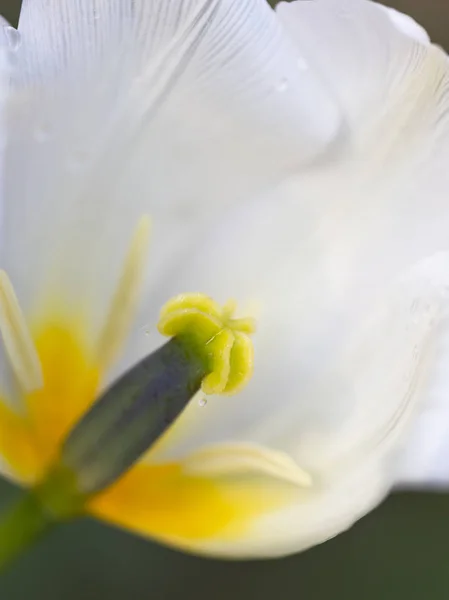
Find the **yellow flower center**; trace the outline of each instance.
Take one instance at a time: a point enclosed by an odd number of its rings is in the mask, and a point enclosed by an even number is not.
[[[107,372],[119,355],[134,316],[144,269],[149,237],[149,220],[145,217],[139,222],[124,261],[116,290],[109,307],[103,328],[96,341],[90,338],[88,321],[80,315],[69,314],[52,298],[31,325],[23,315],[8,276],[0,272],[0,327],[6,352],[18,385],[21,407],[17,410],[3,392],[0,398],[0,452],[16,479],[27,485],[37,486],[58,460],[61,445],[76,423],[92,407]],[[295,466],[250,449],[236,452],[225,450],[225,460],[215,452],[187,462],[151,464],[151,455],[132,468],[109,488],[88,500],[86,511],[144,534],[187,547],[194,546],[198,540],[212,538],[218,534],[227,537],[237,536],[247,529],[255,516],[286,501],[291,495],[291,485],[308,485],[308,477]],[[249,335],[255,328],[251,319],[233,319],[234,303],[221,307],[202,294],[184,294],[168,302],[161,311],[159,331],[166,336],[188,336],[204,347],[210,369],[202,384],[203,391],[208,394],[229,394],[240,390],[250,378],[253,367],[253,351]],[[258,477],[242,478],[242,469],[268,474],[286,484],[267,488]]]

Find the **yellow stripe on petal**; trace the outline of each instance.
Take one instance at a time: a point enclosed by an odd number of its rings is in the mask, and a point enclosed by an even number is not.
[[[25,396],[29,418],[35,434],[37,447],[43,464],[48,465],[56,458],[61,443],[67,433],[91,405],[95,399],[101,375],[101,368],[95,360],[95,356],[87,342],[87,335],[79,319],[59,318],[49,316],[48,320],[43,320],[35,333],[35,343],[42,367],[44,382],[43,388]]]
[[[202,541],[216,539],[233,539],[245,535],[251,528],[253,522],[258,517],[291,501],[294,486],[279,485],[272,479],[273,486],[265,480],[247,480],[240,478],[230,481],[225,478],[207,477],[186,473],[182,464],[171,463],[162,465],[151,465],[139,464],[109,489],[93,499],[88,507],[89,512],[95,516],[137,533],[185,548],[193,548]]]
[[[3,457],[15,476],[23,483],[32,483],[38,479],[42,471],[42,466],[39,454],[36,447],[34,437],[28,421],[22,416],[17,414],[8,407],[4,402],[0,400],[0,455]]]

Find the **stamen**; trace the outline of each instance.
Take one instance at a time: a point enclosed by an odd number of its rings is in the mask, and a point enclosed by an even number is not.
[[[309,487],[313,484],[311,476],[297,465],[295,461],[284,453],[256,445],[239,443],[241,444],[223,444],[207,447],[191,454],[183,464],[184,471],[189,474],[208,477],[233,476],[244,474],[263,475],[301,487]]]
[[[126,336],[129,331],[138,301],[147,256],[151,226],[151,222],[149,216],[143,216],[140,220],[134,233],[128,253],[124,261],[119,281],[108,312],[105,323],[99,337],[97,349],[97,355],[104,371],[108,370],[114,362],[119,352],[123,347]]]
[[[0,330],[7,355],[14,373],[22,390],[27,393],[43,387],[43,376],[40,361],[24,316],[10,280],[5,271],[0,271]]]

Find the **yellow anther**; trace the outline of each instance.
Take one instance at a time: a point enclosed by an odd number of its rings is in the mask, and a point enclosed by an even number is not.
[[[253,346],[249,335],[255,331],[255,322],[251,319],[232,319],[236,306],[235,301],[230,301],[221,307],[209,297],[198,293],[180,295],[168,301],[161,311],[158,329],[161,334],[171,337],[180,336],[188,336],[194,340],[197,347],[203,349],[210,368],[209,374],[205,377],[202,383],[202,391],[207,394],[232,394],[244,387],[251,377],[253,370]]]

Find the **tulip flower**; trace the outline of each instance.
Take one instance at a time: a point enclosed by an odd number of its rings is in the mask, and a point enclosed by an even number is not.
[[[2,205],[1,225],[0,324],[3,354],[0,393],[0,449],[2,473],[25,488],[23,500],[0,519],[0,562],[10,559],[53,524],[85,514],[189,552],[234,558],[279,556],[304,549],[336,536],[377,505],[397,483],[437,481],[436,460],[445,431],[429,429],[429,406],[443,423],[447,362],[444,337],[449,287],[449,172],[446,153],[449,143],[449,60],[412,19],[368,0],[300,0],[272,8],[263,0],[24,0],[18,31],[5,24],[0,35],[0,105]]]

